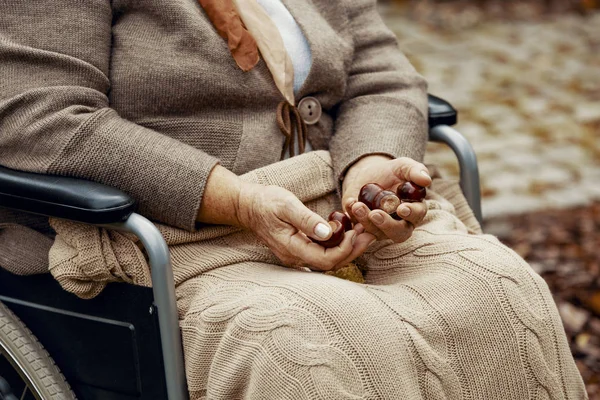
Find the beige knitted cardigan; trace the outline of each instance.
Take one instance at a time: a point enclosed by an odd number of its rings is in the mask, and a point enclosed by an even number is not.
[[[313,55],[312,69],[296,100],[308,95],[318,98],[325,112],[318,124],[309,127],[309,139],[316,152],[277,164],[284,140],[274,120],[275,107],[282,99],[264,63],[243,74],[195,0],[100,0],[96,1],[52,0],[3,1],[0,21],[0,164],[22,170],[82,177],[121,188],[138,200],[139,212],[170,228],[160,227],[171,245],[176,280],[179,314],[185,350],[187,379],[192,399],[583,399],[586,395],[548,287],[523,260],[492,237],[472,234],[458,209],[468,210],[455,189],[444,191],[439,185],[430,193],[427,218],[403,244],[377,243],[360,261],[367,270],[365,286],[321,274],[296,271],[279,266],[276,259],[247,232],[232,232],[230,228],[195,229],[195,219],[208,175],[217,161],[246,179],[290,187],[307,204],[322,215],[340,206],[335,190],[348,166],[364,155],[378,153],[422,159],[427,136],[425,83],[398,50],[395,38],[378,17],[374,0],[283,0],[307,36]],[[0,220],[0,266],[31,273],[44,261],[53,242],[52,268],[65,287],[83,296],[94,296],[108,280],[118,279],[150,284],[143,254],[129,236],[53,221],[59,233],[56,243],[47,235],[47,220],[4,211]]]
[[[82,3],[71,0],[46,0],[33,3],[13,0],[3,4],[0,20],[0,162],[5,166],[26,171],[75,176],[105,183],[123,189],[137,200],[140,214],[173,226],[193,231],[207,176],[217,162],[239,175],[279,160],[284,141],[275,119],[276,107],[283,98],[263,60],[248,73],[238,69],[223,39],[219,36],[198,3],[190,0],[100,1]],[[342,176],[349,165],[366,154],[378,153],[422,159],[427,137],[427,109],[426,84],[398,49],[395,36],[384,25],[376,10],[375,0],[329,1],[283,0],[307,37],[314,58],[311,70],[295,101],[309,95],[318,98],[324,111],[319,123],[309,127],[308,137],[314,149],[330,149],[336,176]]]
[[[241,71],[230,54],[226,41],[218,34],[196,0],[132,0],[81,2],[70,0],[42,0],[34,2],[11,0],[3,2],[0,24],[0,165],[19,170],[73,176],[101,182],[124,190],[136,200],[139,213],[156,221],[191,231],[195,229],[195,220],[209,172],[218,163],[239,175],[278,161],[285,141],[276,123],[276,108],[283,98],[263,60],[249,72]],[[394,34],[386,28],[376,10],[376,0],[283,0],[303,31],[311,48],[313,62],[308,78],[296,97],[297,102],[308,95],[319,99],[324,111],[319,123],[309,126],[308,137],[313,149],[331,151],[335,175],[341,177],[349,165],[365,155],[377,153],[422,159],[427,139],[427,110],[426,83],[399,51]],[[52,243],[14,226],[0,231],[0,262],[4,265],[29,262],[33,269]],[[45,233],[51,232],[46,219],[0,210],[0,222],[31,226]],[[14,235],[18,235],[23,248],[18,259],[12,250]],[[33,247],[39,250],[28,257]]]

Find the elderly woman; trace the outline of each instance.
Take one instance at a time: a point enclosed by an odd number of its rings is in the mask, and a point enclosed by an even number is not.
[[[523,260],[491,236],[481,235],[455,187],[432,177],[421,162],[427,139],[426,85],[400,52],[393,34],[383,25],[374,0],[112,0],[3,1],[0,23],[0,163],[9,168],[90,179],[120,188],[138,201],[140,213],[192,240],[171,239],[189,391],[193,399],[422,399],[582,399],[586,396],[548,288]],[[361,186],[370,182],[392,189],[407,181],[432,188],[425,202],[399,205],[399,221],[356,200]],[[333,233],[323,216],[336,209],[344,209],[356,224],[338,247],[326,249],[314,241],[327,240]],[[365,270],[366,285],[319,273],[347,266],[352,261]],[[6,216],[52,235],[46,220]],[[4,268],[18,268],[28,261],[1,254]],[[49,251],[39,242],[23,240],[25,246]]]

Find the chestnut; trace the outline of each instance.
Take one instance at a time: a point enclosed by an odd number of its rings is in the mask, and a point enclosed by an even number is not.
[[[387,190],[375,183],[370,183],[363,186],[360,191],[358,200],[366,205],[371,210],[379,209],[389,214],[395,213],[401,202],[398,196],[394,192]]]
[[[395,212],[389,215],[393,218],[393,219],[398,221],[402,220],[402,216],[401,218],[397,213],[398,212]]]
[[[407,182],[397,188],[397,195],[401,200],[403,202],[418,202],[423,201],[426,195],[426,188],[418,185],[412,182]]]
[[[327,240],[321,241],[311,238],[310,239],[314,242],[326,248],[330,248],[338,246],[342,241],[344,237],[345,232],[343,224],[337,220],[332,220],[328,222],[333,232],[331,237]]]
[[[343,224],[344,231],[348,231],[352,229],[353,228],[352,223],[350,219],[344,212],[338,211],[334,211],[329,215],[328,220],[330,221],[334,221],[334,220],[338,221]]]

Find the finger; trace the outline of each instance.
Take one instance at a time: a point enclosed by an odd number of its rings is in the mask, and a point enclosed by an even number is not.
[[[385,235],[369,218],[370,209],[362,202],[356,202],[352,207],[351,213],[356,217],[357,223],[359,223],[363,226],[365,231],[370,233],[374,235],[379,239],[384,239]]]
[[[347,266],[351,262],[362,255],[368,249],[371,244],[377,240],[375,236],[369,233],[365,232],[357,235],[354,241],[353,249],[351,253],[343,260],[336,265],[332,270],[336,270]]]
[[[365,231],[374,234],[376,237],[380,231],[377,227],[369,218],[369,213],[371,210],[363,203],[357,201],[352,207],[352,214],[356,219],[357,223],[361,224]]]
[[[353,179],[347,176],[344,180],[344,185],[342,193],[343,193],[342,200],[342,204],[344,208],[351,207],[353,202],[357,201],[356,197],[359,193],[361,188],[364,184],[361,179]]]
[[[392,171],[398,179],[406,181],[411,181],[421,186],[429,186],[432,182],[429,171],[425,165],[407,157],[404,157],[393,160]]]
[[[366,231],[365,230],[363,225],[359,223],[358,223],[353,226],[353,230],[357,233],[355,234],[359,235]]]
[[[427,212],[427,205],[423,202],[417,202],[413,203],[403,203],[399,206],[397,210],[397,214],[403,219],[411,223],[412,225],[417,226],[421,224],[425,217]]]
[[[323,271],[328,271],[332,269],[338,264],[352,253],[353,247],[352,243],[356,234],[353,230],[345,233],[344,238],[338,246],[327,249],[318,244],[306,239],[302,233],[298,233],[292,237],[287,248],[289,253],[296,258],[303,264],[314,270]]]
[[[387,238],[397,243],[400,243],[408,239],[412,234],[414,227],[411,223],[405,220],[396,220],[386,213],[380,210],[375,210],[369,213],[369,218],[374,225],[382,232],[384,233]]]
[[[346,213],[350,218],[353,223],[354,224],[359,223],[358,222],[352,211],[352,209],[353,205],[357,202],[356,198],[349,197],[348,199],[344,200],[343,201],[343,208]]]
[[[326,240],[330,238],[332,234],[332,229],[326,220],[306,207],[299,199],[292,195],[291,194],[287,201],[283,212],[287,222],[288,222],[307,236],[319,240]]]
[[[301,232],[296,232],[296,233],[288,237],[286,242],[276,242],[273,246],[269,246],[271,250],[282,262],[285,266],[296,269],[305,269],[311,267],[299,256],[300,251],[293,249],[298,248],[303,248],[306,253],[306,248],[311,244],[315,244],[306,235]],[[322,251],[318,248],[314,248],[310,251]]]

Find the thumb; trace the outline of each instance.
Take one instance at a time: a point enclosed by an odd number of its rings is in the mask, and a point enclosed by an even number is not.
[[[392,172],[399,180],[411,181],[421,186],[426,187],[433,183],[429,172],[425,165],[407,157],[404,157],[393,160]]]
[[[345,211],[349,212],[349,216],[353,214],[349,211],[354,203],[357,201],[362,184],[357,180],[353,180],[346,183],[342,195],[342,206]]]
[[[326,240],[330,238],[332,234],[332,229],[326,220],[306,207],[301,201],[294,196],[286,205],[284,213],[289,223],[308,236],[318,240]]]

